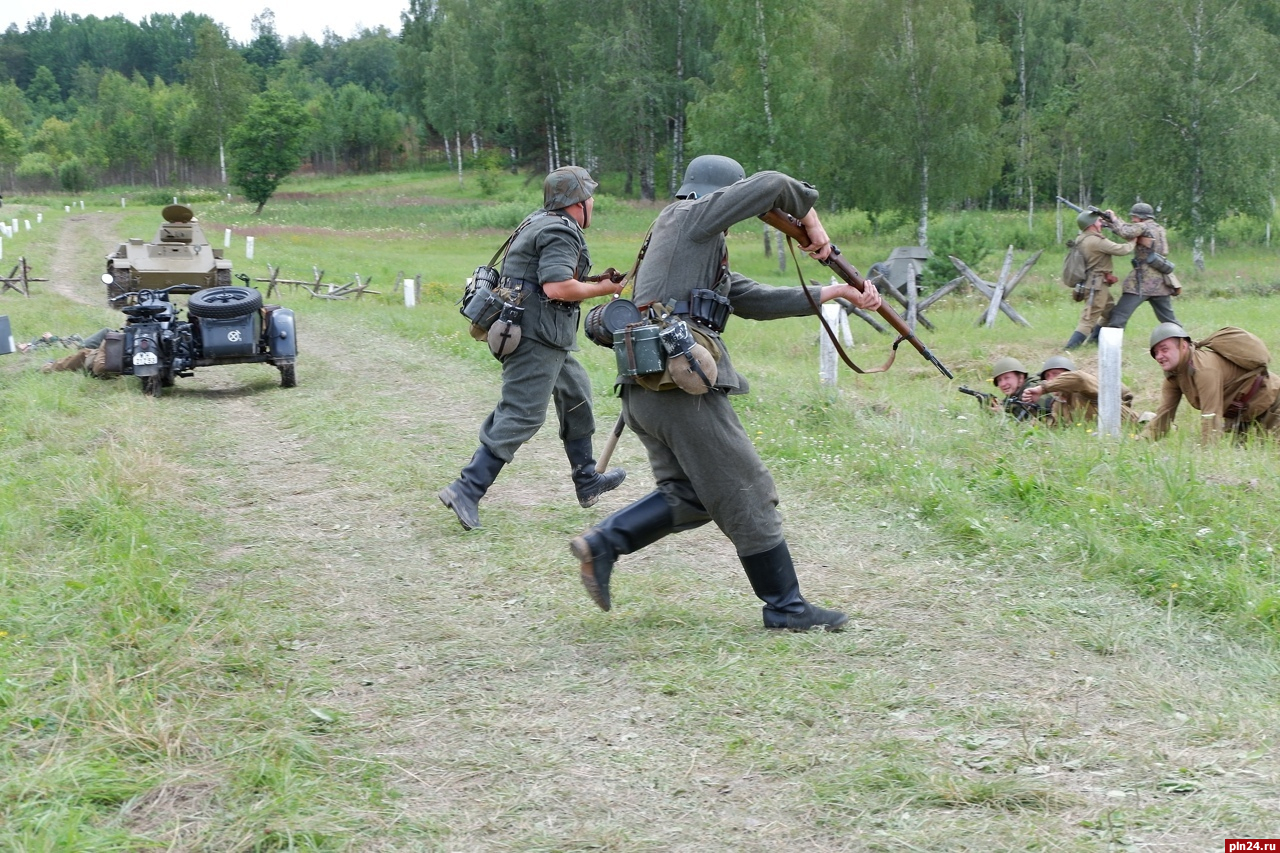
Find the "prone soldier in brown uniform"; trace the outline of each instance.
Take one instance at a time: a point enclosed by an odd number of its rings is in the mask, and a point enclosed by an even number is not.
[[[1168,238],[1165,228],[1154,221],[1154,211],[1151,205],[1139,201],[1130,208],[1130,223],[1121,223],[1113,211],[1106,211],[1112,232],[1125,239],[1137,241],[1132,262],[1133,269],[1123,282],[1123,292],[1104,325],[1111,328],[1124,328],[1137,306],[1149,301],[1159,323],[1178,323],[1172,304],[1172,297],[1180,291],[1169,277],[1173,267],[1167,260]]]
[[[1132,240],[1121,243],[1111,241],[1102,236],[1102,216],[1095,212],[1086,209],[1077,215],[1077,224],[1082,233],[1075,243],[1085,257],[1086,279],[1082,284],[1087,294],[1079,324],[1064,347],[1070,351],[1096,337],[1097,329],[1109,319],[1116,304],[1109,287],[1118,281],[1113,271],[1113,258],[1133,253],[1135,244]]]
[[[717,354],[699,369],[712,387],[693,393],[682,386],[656,391],[630,377],[619,377],[624,421],[645,446],[656,483],[655,491],[610,516],[571,541],[571,551],[580,564],[580,579],[595,603],[607,612],[611,607],[610,582],[616,558],[637,551],[674,532],[695,528],[712,521],[730,538],[755,594],[764,602],[763,619],[765,628],[840,630],[849,619],[845,614],[813,605],[804,599],[783,532],[775,484],[733,409],[728,395],[747,393],[749,383],[734,368],[720,333],[728,310],[704,312],[697,306],[721,306],[747,319],[764,320],[813,314],[810,298],[823,302],[842,297],[863,310],[876,310],[882,300],[873,285],[861,291],[846,283],[811,289],[809,298],[799,287],[776,287],[758,283],[730,270],[725,236],[731,225],[779,208],[800,219],[811,242],[801,249],[822,260],[829,256],[832,247],[813,207],[819,193],[812,186],[773,170],[746,177],[742,166],[728,157],[705,155],[691,160],[675,202],[665,208],[654,222],[645,255],[635,275],[634,301],[640,306],[660,301],[711,343]]]
[[[617,294],[622,286],[608,278],[598,282],[586,280],[591,263],[583,232],[591,223],[596,183],[584,168],[571,166],[553,170],[544,181],[544,207],[529,215],[513,239],[502,263],[502,286],[518,296],[523,311],[522,334],[514,350],[502,357],[502,398],[480,428],[480,445],[455,481],[438,493],[440,501],[454,512],[464,529],[479,528],[478,504],[505,465],[511,462],[516,451],[537,433],[545,421],[549,402],[554,402],[562,440],[580,506],[591,507],[600,495],[619,486],[626,476],[622,468],[598,473],[592,447],[594,424],[589,376],[574,356],[581,301],[591,297]]]
[[[1054,425],[1067,425],[1077,423],[1096,422],[1098,415],[1099,381],[1094,374],[1076,369],[1071,359],[1065,356],[1053,356],[1046,360],[1038,376],[1039,383],[1027,387],[1022,393],[1021,399],[1027,403],[1051,406],[1051,420]],[[1121,386],[1121,419],[1130,423],[1138,422],[1140,417],[1132,407],[1134,393],[1126,387]]]
[[[1175,323],[1162,323],[1153,330],[1150,340],[1150,353],[1164,372],[1160,406],[1154,419],[1148,423],[1143,438],[1157,439],[1166,434],[1172,425],[1181,400],[1185,397],[1190,405],[1201,412],[1201,442],[1206,443],[1220,439],[1228,429],[1239,438],[1255,427],[1274,436],[1280,432],[1280,376],[1270,374],[1265,366],[1248,370],[1202,344],[1195,344],[1183,328]]]

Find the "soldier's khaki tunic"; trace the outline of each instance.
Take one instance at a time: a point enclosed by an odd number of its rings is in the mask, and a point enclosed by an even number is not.
[[[538,211],[529,217],[528,225],[515,237],[502,264],[501,276],[523,282],[521,340],[514,352],[502,360],[502,398],[480,428],[480,441],[502,460],[509,463],[520,446],[534,436],[546,420],[549,403],[554,402],[562,442],[592,436],[595,427],[591,403],[591,387],[587,371],[574,358],[580,310],[579,303],[550,300],[542,293],[542,284],[574,278],[580,280],[589,273],[590,259],[581,228],[572,218],[556,212]]]
[[[1096,422],[1098,414],[1099,382],[1096,376],[1090,373],[1078,370],[1065,372],[1040,384],[1046,394],[1052,394],[1054,401],[1052,411],[1055,424],[1066,424]],[[1134,396],[1132,391],[1121,385],[1121,416],[1124,421],[1135,424],[1139,417],[1132,407]]]
[[[1231,418],[1226,412],[1230,403],[1248,393],[1258,372],[1246,370],[1210,350],[1193,348],[1174,372],[1165,374],[1160,405],[1155,418],[1147,426],[1143,437],[1158,438],[1164,435],[1172,425],[1179,405],[1184,396],[1190,405],[1201,412],[1201,440],[1206,443],[1220,438],[1226,429],[1240,430],[1253,425],[1275,434],[1280,428],[1280,376],[1265,374],[1262,384],[1250,399],[1242,415]]]
[[[1077,239],[1077,245],[1084,255],[1086,268],[1085,287],[1088,293],[1076,331],[1086,336],[1091,335],[1094,329],[1106,321],[1115,303],[1107,276],[1114,278],[1113,257],[1131,254],[1134,250],[1134,242],[1115,243],[1096,233],[1086,232]]]
[[[727,397],[748,392],[748,383],[731,364],[727,346],[714,334],[721,351],[716,390],[695,396],[680,390],[650,391],[620,376],[624,419],[645,447],[657,485],[672,508],[674,528],[689,529],[713,519],[743,557],[772,550],[784,540],[775,485]],[[636,277],[634,299],[640,306],[656,300],[668,305],[688,299],[692,288],[713,289],[731,300],[734,314],[729,323],[808,315],[814,312],[800,287],[776,287],[762,284],[727,270],[725,231],[734,224],[778,207],[799,218],[811,209],[819,194],[812,186],[777,172],[762,172],[696,200],[677,201],[663,210],[653,225],[649,248]],[[815,302],[821,297],[818,290],[810,289]]]

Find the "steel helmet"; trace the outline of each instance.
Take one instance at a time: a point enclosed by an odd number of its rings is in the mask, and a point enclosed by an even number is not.
[[[739,163],[731,158],[719,155],[702,155],[693,159],[687,167],[682,185],[676,193],[677,198],[701,197],[745,178],[745,171]]]
[[[1074,362],[1068,357],[1063,355],[1057,355],[1049,358],[1045,361],[1038,376],[1042,379],[1047,371],[1055,369],[1061,369],[1074,372],[1075,368]]]
[[[1154,219],[1154,210],[1152,206],[1144,202],[1138,202],[1133,205],[1130,210],[1130,216],[1146,220]]]
[[[996,361],[992,368],[992,384],[995,385],[997,378],[1005,373],[1012,372],[1016,372],[1021,373],[1025,376],[1028,372],[1024,365],[1017,359],[1010,356],[1006,356]]]
[[[1179,324],[1171,322],[1162,322],[1151,333],[1149,344],[1149,351],[1154,357],[1154,347],[1163,340],[1176,337],[1191,340],[1190,336]]]
[[[549,174],[544,182],[544,208],[548,210],[559,210],[584,201],[592,197],[598,184],[584,168],[577,166],[568,166],[556,169]]]
[[[1100,215],[1095,212],[1086,210],[1079,213],[1076,219],[1079,230],[1083,231],[1089,228],[1099,219]]]

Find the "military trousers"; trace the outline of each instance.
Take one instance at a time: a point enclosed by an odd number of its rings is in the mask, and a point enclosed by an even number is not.
[[[759,554],[778,546],[784,539],[774,480],[759,456],[726,395],[716,391],[696,396],[677,390],[654,392],[636,385],[624,385],[622,395],[624,420],[645,447],[657,486],[671,506],[674,529],[689,529],[712,520],[732,542],[739,557]]]
[[[537,433],[546,420],[549,404],[554,401],[559,427],[559,439],[567,441],[591,437],[596,430],[591,403],[591,384],[586,370],[568,351],[546,346],[526,336],[513,353],[503,360],[501,400],[481,426],[479,439],[495,456],[510,464],[517,450]]]
[[[1099,286],[1088,290],[1086,299],[1083,306],[1080,321],[1075,331],[1087,337],[1091,335],[1095,328],[1107,322],[1116,304],[1109,286]]]
[[[1159,323],[1167,322],[1178,323],[1172,304],[1172,298],[1168,296],[1143,296],[1137,293],[1130,293],[1126,292],[1121,295],[1105,325],[1114,328],[1124,328],[1134,312],[1143,302],[1149,302]]]

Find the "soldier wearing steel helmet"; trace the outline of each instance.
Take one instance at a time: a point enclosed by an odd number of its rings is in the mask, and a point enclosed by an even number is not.
[[[1169,247],[1166,229],[1155,221],[1154,209],[1149,203],[1139,202],[1131,206],[1129,223],[1120,222],[1112,210],[1105,211],[1111,220],[1108,227],[1123,239],[1136,241],[1132,264],[1133,268],[1122,284],[1122,295],[1104,326],[1123,329],[1138,306],[1149,301],[1159,323],[1178,323],[1172,304],[1172,297],[1181,291],[1169,275],[1161,272],[1152,265],[1159,259],[1167,258]]]
[[[1110,288],[1118,279],[1113,270],[1113,258],[1133,253],[1135,242],[1130,240],[1119,244],[1102,236],[1103,216],[1093,211],[1084,210],[1077,217],[1077,224],[1081,232],[1076,244],[1084,255],[1086,276],[1083,286],[1086,297],[1079,324],[1063,348],[1073,350],[1091,339],[1096,339],[1096,330],[1108,320],[1115,304]]]
[[[500,401],[480,427],[480,445],[457,479],[438,494],[442,503],[453,510],[464,529],[479,528],[478,503],[519,448],[539,430],[546,419],[549,401],[554,402],[562,440],[579,504],[587,508],[624,481],[625,473],[621,468],[598,474],[591,440],[595,430],[589,376],[574,356],[581,300],[618,293],[622,285],[609,279],[586,281],[591,263],[583,232],[591,225],[597,182],[582,167],[570,166],[553,170],[544,181],[544,206],[525,219],[512,241],[502,264],[500,286],[516,294],[523,311],[519,341],[512,352],[502,354],[502,392]]]
[[[1144,431],[1143,438],[1157,439],[1165,435],[1172,426],[1180,403],[1184,397],[1191,406],[1201,412],[1201,442],[1208,443],[1217,440],[1229,431],[1239,438],[1256,428],[1274,436],[1280,433],[1280,376],[1270,374],[1266,367],[1247,369],[1206,346],[1197,345],[1181,325],[1166,321],[1158,325],[1150,336],[1149,351],[1164,373],[1159,410]]]
[[[1059,355],[1048,358],[1037,375],[1038,383],[1028,384],[1021,394],[1023,402],[1050,408],[1051,423],[1055,425],[1083,424],[1097,421],[1098,413],[1099,381],[1096,375],[1076,368],[1070,357]],[[1132,407],[1134,393],[1122,384],[1121,389],[1121,417],[1125,422],[1136,423],[1141,417]]]
[[[1023,395],[1036,381],[1031,378],[1027,369],[1020,360],[1011,356],[1004,356],[991,365],[992,384],[1003,394],[1003,398],[992,397],[989,405],[993,411],[1004,412],[1021,421],[1028,421],[1047,417],[1049,413],[1049,403],[1030,405],[1023,402]]]
[[[580,564],[580,579],[595,603],[605,611],[611,608],[610,582],[616,560],[673,533],[713,522],[729,537],[755,594],[762,602],[765,628],[797,630],[839,630],[848,622],[845,614],[813,605],[803,597],[777,509],[778,497],[775,484],[733,409],[728,396],[748,391],[747,379],[736,371],[720,333],[724,323],[701,315],[696,304],[719,305],[746,319],[761,320],[812,315],[814,309],[800,287],[774,287],[756,282],[730,270],[726,234],[731,226],[779,207],[802,221],[810,243],[800,248],[821,260],[829,256],[832,246],[813,206],[819,193],[810,185],[773,170],[746,176],[742,166],[728,157],[706,154],[691,161],[675,200],[653,222],[647,249],[636,273],[634,298],[638,305],[659,302],[670,307],[707,341],[706,349],[714,354],[713,389],[679,386],[660,391],[620,376],[624,419],[646,448],[657,489],[571,540],[571,551]],[[810,289],[810,297],[821,302],[843,297],[860,309],[878,309],[881,297],[872,285],[864,291],[842,284]]]

